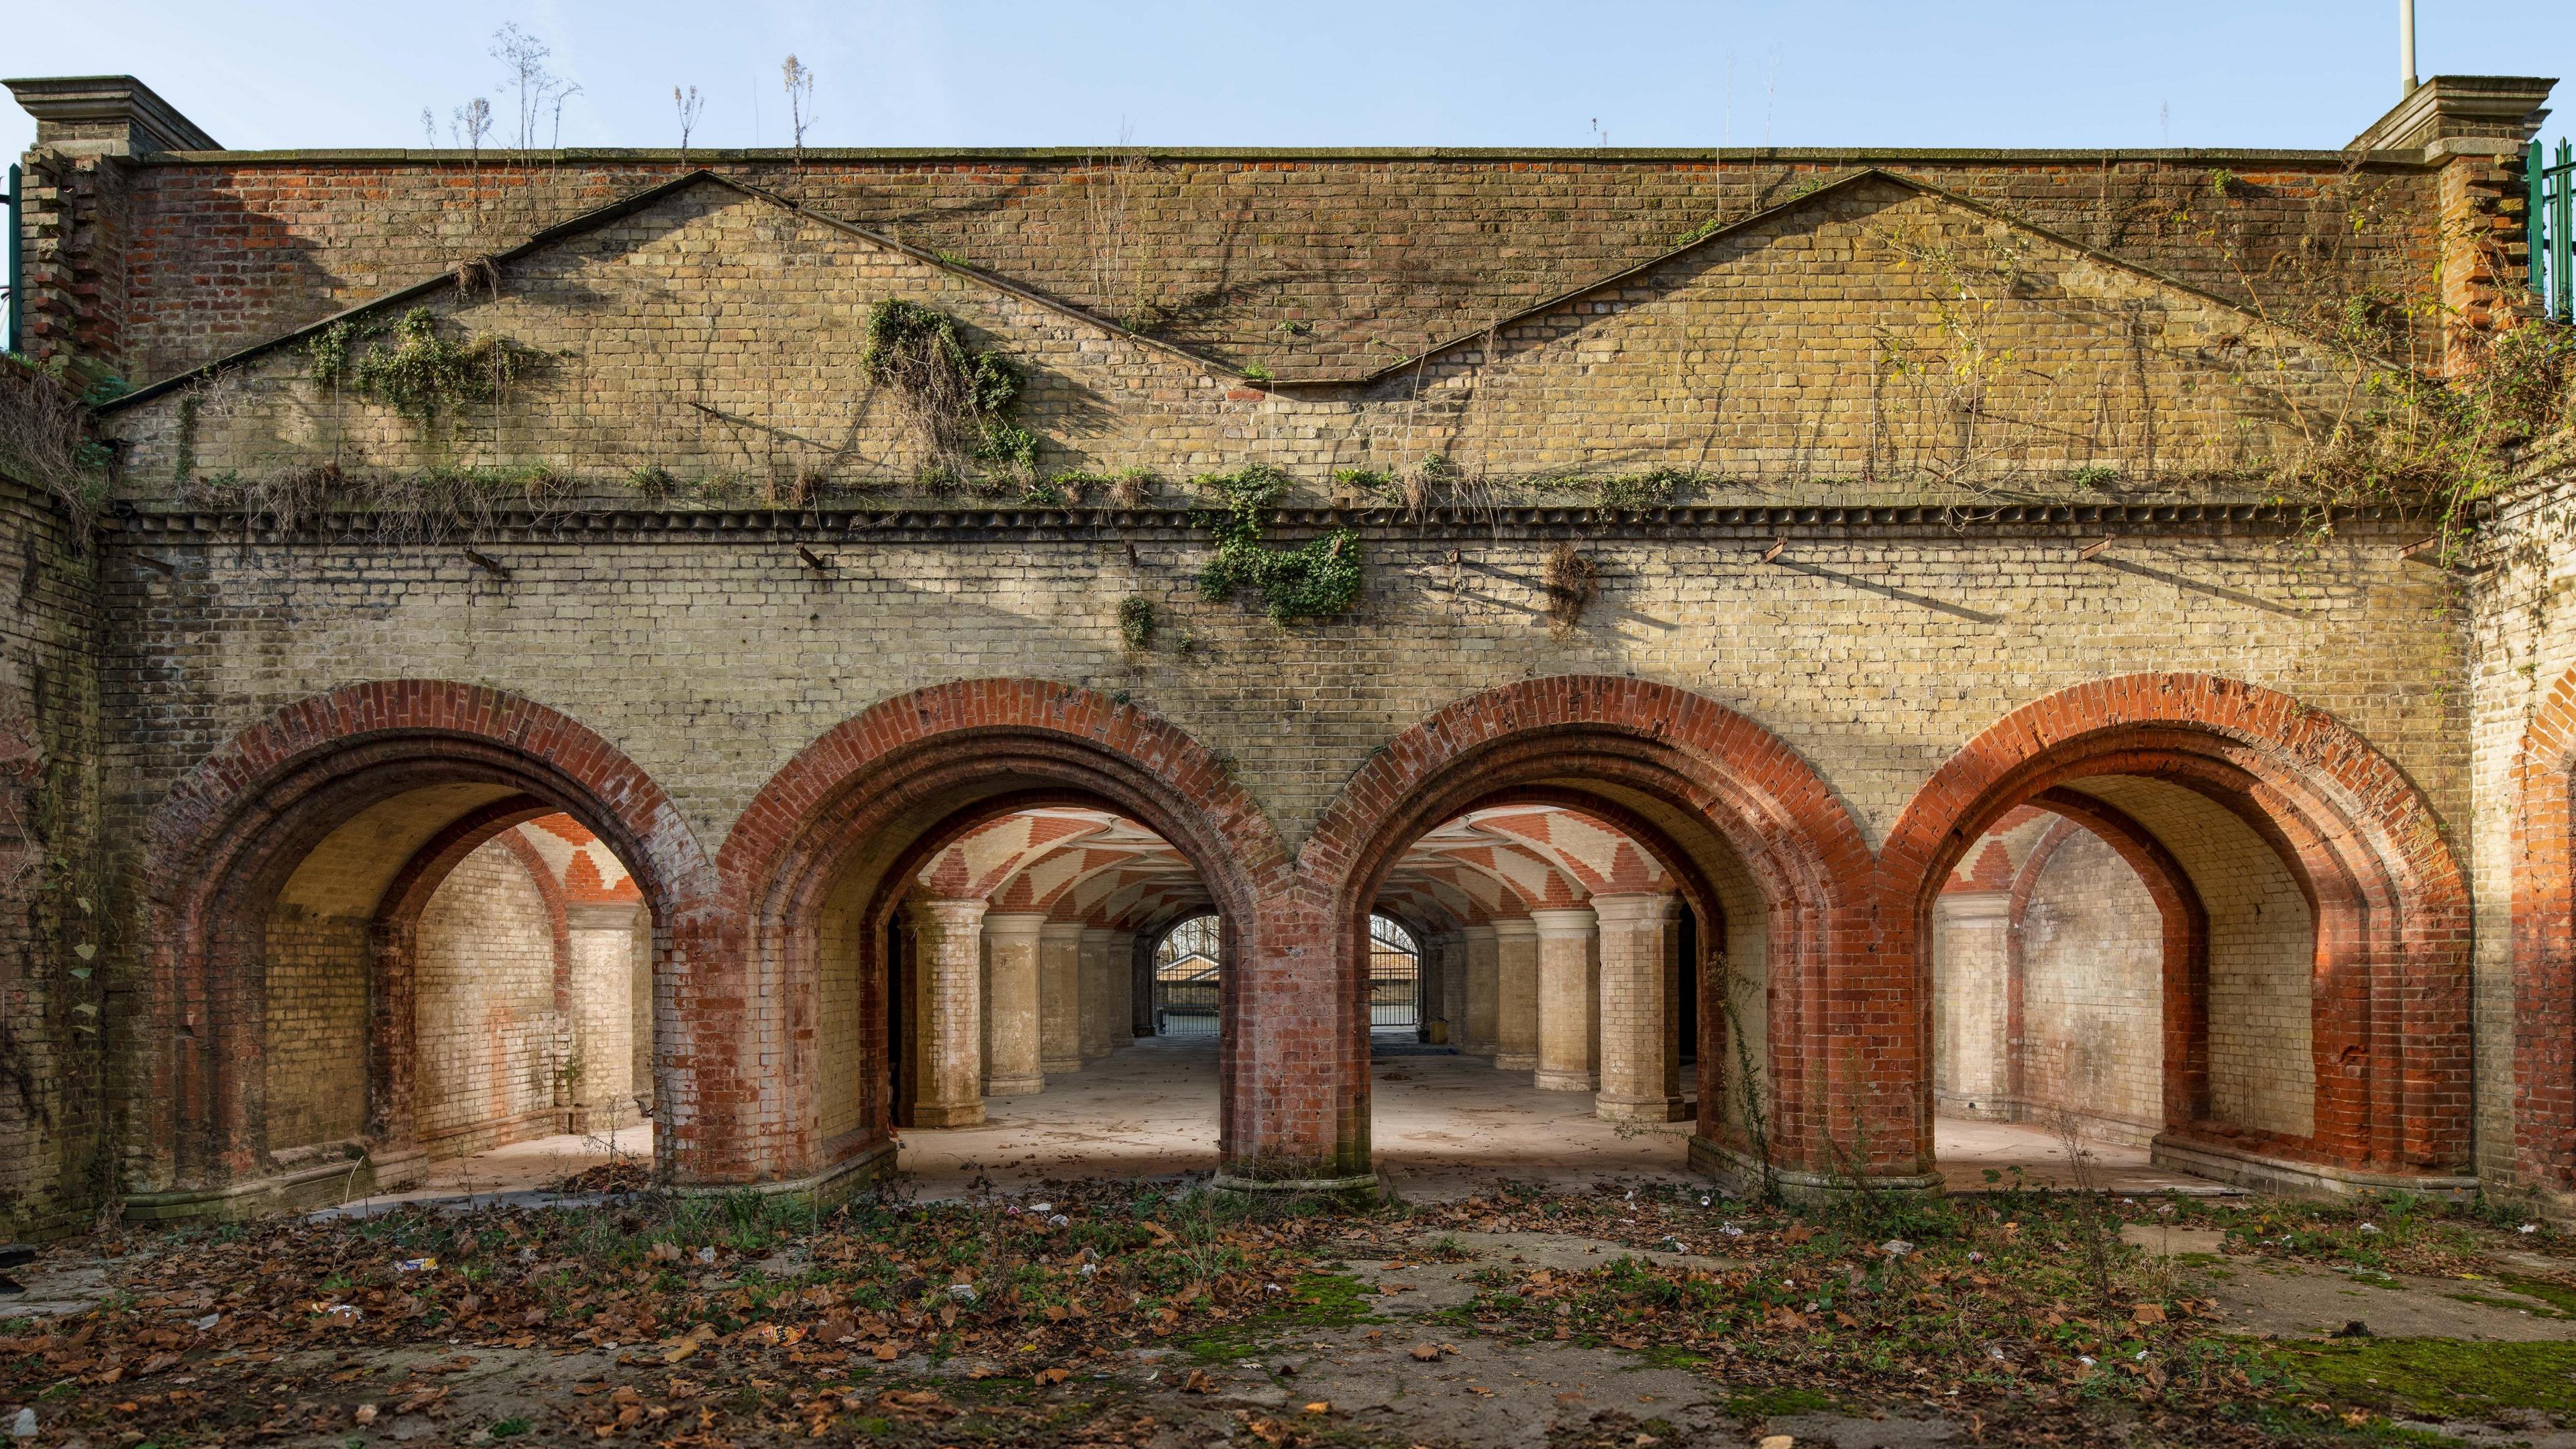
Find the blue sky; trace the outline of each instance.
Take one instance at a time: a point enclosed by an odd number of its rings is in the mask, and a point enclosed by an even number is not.
[[[227,145],[245,148],[422,145],[422,109],[440,120],[502,80],[491,34],[511,22],[551,46],[553,67],[581,88],[561,112],[565,145],[676,145],[673,85],[695,85],[706,99],[696,145],[785,144],[789,135],[778,65],[792,51],[817,75],[809,145],[1412,144],[1538,146],[1624,145],[2339,146],[2396,98],[2396,0],[2244,0],[1716,3],[1393,0],[1260,5],[1134,0],[672,4],[659,1],[443,4],[123,0],[19,7],[3,63],[11,74],[134,73]],[[2576,75],[2576,24],[2535,22],[2550,6],[2418,0],[2420,72]],[[29,118],[0,101],[0,142],[13,155],[33,136]],[[2576,87],[2568,87],[2549,136],[2576,122]]]

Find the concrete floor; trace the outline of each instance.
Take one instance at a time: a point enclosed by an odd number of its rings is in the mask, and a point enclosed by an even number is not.
[[[1052,1082],[1044,1093],[988,1099],[988,1123],[973,1129],[904,1131],[898,1159],[910,1191],[925,1199],[961,1197],[983,1189],[1027,1193],[1053,1180],[1112,1178],[1180,1183],[1215,1171],[1218,1103],[1215,1040],[1200,1037],[1147,1039]],[[1381,1173],[1400,1195],[1417,1202],[1458,1198],[1508,1180],[1568,1191],[1602,1181],[1700,1183],[1685,1167],[1689,1123],[1645,1125],[1601,1121],[1588,1094],[1537,1091],[1526,1074],[1497,1074],[1485,1059],[1445,1055],[1383,1055],[1372,1064],[1373,1138]],[[550,1201],[544,1187],[611,1158],[611,1138],[574,1135],[538,1139],[434,1165],[421,1185],[371,1206],[424,1199]],[[2070,1186],[2074,1180],[2054,1133],[2032,1125],[1941,1119],[1934,1126],[1940,1167],[1952,1192],[1980,1192],[1990,1169],[2007,1185]],[[2095,1183],[2126,1193],[2220,1191],[2215,1183],[2153,1168],[2144,1149],[2087,1142]],[[616,1132],[615,1153],[650,1160],[649,1126]]]

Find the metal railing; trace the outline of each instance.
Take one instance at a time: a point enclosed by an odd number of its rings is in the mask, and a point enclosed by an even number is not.
[[[2528,190],[2527,230],[2530,286],[2546,317],[2562,322],[2576,322],[2576,143],[2561,139],[2553,162],[2543,144],[2534,141],[2525,155]]]

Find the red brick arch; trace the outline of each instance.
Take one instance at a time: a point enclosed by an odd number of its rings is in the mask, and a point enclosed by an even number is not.
[[[727,896],[744,908],[742,952],[752,990],[786,1014],[773,1028],[780,1068],[741,1086],[762,1100],[767,1159],[829,1173],[884,1150],[890,1125],[879,1082],[886,1010],[881,926],[901,893],[877,887],[862,915],[857,1010],[868,1043],[860,1064],[862,1127],[826,1141],[821,1132],[818,1029],[820,922],[826,896],[847,872],[860,869],[879,881],[900,880],[902,866],[999,809],[1045,802],[1102,804],[1133,816],[1168,840],[1199,870],[1224,921],[1232,961],[1258,960],[1264,949],[1262,903],[1288,888],[1290,861],[1266,816],[1219,759],[1183,731],[1146,711],[1077,686],[1026,678],[946,683],[884,701],[824,733],[771,778],[738,820],[716,858]],[[1262,1125],[1242,1119],[1233,1084],[1260,1074],[1261,1028],[1241,1011],[1229,972],[1220,1067],[1224,1151],[1262,1141]]]
[[[148,818],[143,883],[150,971],[145,1040],[163,1044],[134,1115],[151,1147],[148,1177],[167,1189],[217,1188],[258,1178],[267,1170],[262,1082],[264,985],[256,969],[267,909],[296,867],[332,830],[367,807],[413,790],[452,783],[493,783],[580,818],[609,841],[638,877],[655,913],[658,951],[675,1021],[663,1062],[678,1102],[691,1105],[699,1036],[691,1027],[695,994],[714,971],[705,949],[715,879],[692,833],[660,786],[600,735],[550,707],[489,687],[445,681],[395,680],[354,684],[288,705],[230,740],[173,785]],[[656,1143],[665,1163],[691,1176],[705,1170],[712,1134],[686,1109],[667,1116]]]
[[[2515,992],[2515,1170],[2529,1185],[2555,1195],[2576,1194],[2576,842],[2576,669],[2558,679],[2528,725],[2514,764],[2515,811],[2510,953]]]
[[[1874,1053],[1870,1005],[1850,977],[1861,965],[1872,856],[1850,811],[1817,772],[1774,734],[1746,717],[1684,689],[1632,678],[1561,676],[1496,688],[1454,703],[1392,741],[1352,778],[1319,823],[1300,855],[1299,935],[1331,974],[1332,1038],[1339,1060],[1335,1164],[1344,1173],[1367,1170],[1366,1025],[1357,1005],[1367,910],[1398,857],[1419,835],[1464,811],[1506,799],[1541,798],[1597,813],[1653,851],[1713,921],[1717,918],[1700,853],[1721,848],[1750,875],[1766,901],[1769,1057],[1775,1159],[1823,1170],[1816,1128],[1833,1112],[1867,1109],[1866,1071],[1832,1072],[1837,1052],[1865,1063]],[[1720,1051],[1701,1051],[1701,1135],[1713,1147],[1721,1141]],[[1716,1011],[1720,994],[1702,985],[1703,1016]],[[1701,1041],[1719,1042],[1723,1025],[1703,1020]]]
[[[2316,1120],[2311,1138],[2265,1140],[2262,1151],[2362,1174],[2447,1175],[2464,1167],[2470,1146],[2469,911],[2464,881],[2431,808],[2402,772],[2346,725],[2287,696],[2240,682],[2194,674],[2143,674],[2098,680],[2022,706],[1980,733],[1918,790],[1880,852],[1879,957],[1915,979],[1917,1040],[1928,1041],[1931,900],[1965,849],[2002,815],[2055,786],[2093,776],[2142,775],[2191,789],[2231,810],[2269,841],[2309,895],[2317,916],[2315,1020]],[[1919,1072],[1923,1148],[1929,1152],[1929,1074]]]

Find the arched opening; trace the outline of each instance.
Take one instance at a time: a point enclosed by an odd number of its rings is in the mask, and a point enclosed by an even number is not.
[[[1171,1038],[1217,1037],[1219,1029],[1223,970],[1220,921],[1212,913],[1188,917],[1172,926],[1153,944],[1150,1006],[1152,1035]]]
[[[812,1023],[785,1062],[786,1120],[817,1187],[908,1170],[926,1191],[961,1190],[979,1174],[1001,1184],[1080,1172],[1125,1176],[1218,1165],[1229,1132],[1221,1110],[1241,1040],[1239,996],[1221,973],[1213,1033],[1168,1049],[1138,1047],[1138,1022],[1151,1022],[1153,948],[1170,925],[1187,916],[1214,916],[1219,959],[1230,959],[1255,930],[1253,868],[1279,873],[1284,860],[1258,815],[1193,743],[1150,717],[1065,686],[1006,680],[942,687],[885,703],[826,734],[770,783],[726,845],[721,869],[754,905],[755,974],[774,983],[792,1018]],[[1143,1103],[1162,1115],[1129,1131],[1120,1115]]]
[[[1585,1183],[1599,1176],[1795,1170],[1813,1094],[1833,1085],[1796,1046],[1820,1015],[1822,979],[1855,864],[1868,860],[1847,815],[1806,766],[1759,727],[1701,698],[1636,680],[1540,680],[1460,702],[1392,745],[1355,780],[1345,799],[1319,830],[1318,843],[1349,864],[1333,883],[1353,1036],[1377,1058],[1363,1106],[1376,1166],[1409,1193],[1471,1188],[1498,1178]],[[1410,1060],[1362,1019],[1374,915],[1400,920],[1419,940],[1426,1057]]]
[[[1447,1042],[1447,1021],[1434,1022],[1426,1013],[1423,995],[1423,950],[1414,932],[1383,912],[1373,912],[1369,918],[1368,1020],[1371,1037],[1385,1036],[1425,1043],[1433,1041],[1436,1028],[1440,1042]]]
[[[2393,769],[2341,726],[2266,691],[2188,675],[2113,680],[2024,708],[1981,735],[1928,783],[1893,832],[1881,861],[1902,902],[1888,911],[1923,992],[1925,1115],[2072,1118],[2114,1148],[2149,1143],[2154,1166],[2252,1185],[2337,1190],[2389,1184],[2448,1191],[2466,1183],[2466,909],[2457,872],[2422,801]]]
[[[131,1198],[143,1214],[233,1213],[337,1201],[408,1186],[476,1154],[504,1153],[483,1186],[536,1186],[597,1156],[651,1149],[674,1165],[686,1144],[636,1130],[667,1093],[668,1052],[686,1033],[656,1016],[654,984],[676,948],[672,902],[701,898],[688,843],[650,781],[596,736],[536,704],[465,685],[359,685],[281,715],[247,733],[177,786],[154,817],[151,892],[152,950],[171,1042],[166,1093],[137,1108],[162,1150]]]

